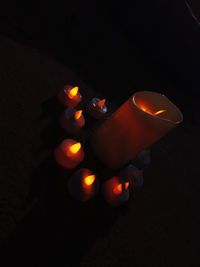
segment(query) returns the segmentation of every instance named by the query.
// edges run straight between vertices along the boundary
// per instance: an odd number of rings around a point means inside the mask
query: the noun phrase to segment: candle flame
[[[125,182],[125,189],[127,190],[129,187],[129,182],[127,182],[129,181]]]
[[[96,178],[96,176],[94,175],[90,175],[86,177],[85,176],[84,181],[85,185],[90,186],[93,184]]]
[[[104,104],[105,106],[106,100],[107,99],[101,99],[103,100],[99,100],[98,104],[97,104],[99,108],[103,108]]]
[[[81,110],[79,110],[75,112],[74,115],[75,120],[79,120],[79,119],[81,116],[83,111]]]
[[[167,111],[165,110],[159,110],[156,112],[154,112],[154,113],[149,110],[147,110],[149,109],[143,106],[141,106],[140,109],[145,112],[151,115],[152,115],[156,116],[161,114],[165,112]]]
[[[118,184],[115,188],[114,186],[113,193],[116,195],[120,195],[122,192],[122,184]]]
[[[71,153],[76,154],[81,148],[81,143],[75,143],[74,145],[70,146],[69,150],[70,150]]]
[[[165,110],[160,110],[154,113],[155,117],[156,116],[165,112],[167,111]]]
[[[68,91],[68,95],[70,99],[71,97],[71,99],[75,97],[78,93],[79,88],[80,87],[76,86],[72,88]]]

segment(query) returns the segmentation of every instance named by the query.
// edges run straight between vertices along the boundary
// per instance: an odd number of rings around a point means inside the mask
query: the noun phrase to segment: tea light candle
[[[71,133],[73,134],[78,132],[83,128],[85,124],[85,120],[83,114],[82,115],[82,110],[76,110],[71,108],[67,108],[64,113],[61,117],[60,119],[60,123],[63,129],[69,133]]]
[[[129,182],[128,180],[126,181],[121,178],[117,176],[115,176],[113,177],[105,182],[104,181],[103,188],[103,194],[106,201],[108,203],[113,206],[118,206],[122,204],[127,201],[128,201],[130,195],[129,188]]]
[[[87,110],[88,112],[93,118],[98,119],[102,118],[103,117],[107,114],[107,110],[106,99],[103,99],[101,100],[97,98],[93,98],[87,106]]]
[[[68,169],[72,169],[74,168],[82,162],[84,158],[84,151],[80,143],[74,140],[70,139],[66,139],[61,142],[61,143],[56,149],[54,155],[56,160],[58,164],[64,168]]]
[[[82,98],[81,94],[79,92],[79,87],[77,86],[73,87],[69,85],[68,85],[59,93],[58,97],[60,101],[64,106],[73,108],[74,107],[75,107],[81,102]]]
[[[129,99],[103,123],[95,130],[92,139],[92,146],[98,158],[104,162],[109,168],[117,169],[122,167],[137,156],[139,152],[146,149],[171,130],[182,122],[183,118],[181,111],[165,96],[161,94],[153,92],[145,91],[136,93]]]
[[[68,189],[70,194],[78,200],[85,202],[91,199],[98,193],[99,187],[99,182],[96,176],[91,170],[84,168],[82,168],[73,174],[70,178],[68,182]]]

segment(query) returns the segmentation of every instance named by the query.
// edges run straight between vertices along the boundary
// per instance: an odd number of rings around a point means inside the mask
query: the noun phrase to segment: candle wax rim
[[[170,101],[168,97],[167,97],[163,94],[151,91],[139,91],[141,92],[136,92],[132,97],[133,104],[134,104],[137,109],[146,114],[154,118],[157,118],[159,120],[166,121],[173,124],[179,124],[183,121],[183,117],[182,113],[178,107],[171,101]],[[136,98],[138,94],[142,94],[140,93],[150,93],[159,95],[163,97],[163,96],[170,102],[177,111],[179,113],[180,119],[176,121],[175,121],[168,119],[148,113],[141,109],[136,102],[136,101],[135,97]]]

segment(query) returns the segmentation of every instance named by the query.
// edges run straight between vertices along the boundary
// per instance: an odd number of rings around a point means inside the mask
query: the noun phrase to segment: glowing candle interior
[[[167,111],[165,110],[160,110],[154,113],[155,117],[156,116],[161,114]]]

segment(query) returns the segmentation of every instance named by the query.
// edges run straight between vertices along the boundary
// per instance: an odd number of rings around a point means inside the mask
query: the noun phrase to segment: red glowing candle
[[[92,142],[93,149],[98,157],[109,167],[115,169],[122,167],[137,156],[141,151],[146,149],[175,127],[181,123],[183,119],[182,113],[168,98],[161,94],[152,92],[144,91],[146,92],[139,92],[135,94],[129,99],[101,125],[96,130],[93,135]]]
[[[60,119],[60,123],[63,129],[69,133],[76,133],[80,131],[84,126],[85,124],[85,120],[83,114],[82,115],[82,110],[76,110],[71,108],[67,108],[64,113],[61,117]]]
[[[77,86],[73,87],[71,86],[67,86],[59,93],[58,97],[61,103],[67,107],[71,107],[71,108],[75,107],[81,102],[82,98],[81,94],[79,92],[79,87]]]
[[[74,140],[70,139],[66,139],[61,142],[61,143],[56,149],[54,154],[55,158],[55,159],[59,165],[60,165],[64,168],[68,169],[72,169],[74,168],[82,162],[84,158],[84,152],[82,147],[80,143]]]
[[[107,110],[106,99],[103,99],[101,100],[97,98],[93,98],[89,104],[87,106],[87,110],[88,112],[93,118],[98,119],[102,118],[107,114]]]
[[[72,196],[81,201],[87,201],[95,196],[98,192],[99,187],[99,183],[97,178],[95,174],[90,170],[85,168],[83,168],[79,170],[72,175],[69,180],[68,185],[69,192]]]
[[[111,205],[114,206],[118,206],[122,204],[128,200],[130,195],[129,188],[130,185],[128,180],[123,180],[122,178],[115,176],[103,183],[103,192],[105,200]]]

